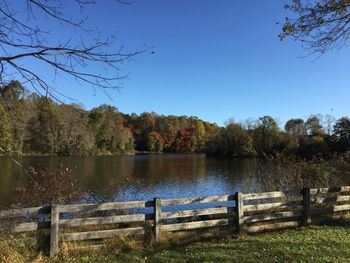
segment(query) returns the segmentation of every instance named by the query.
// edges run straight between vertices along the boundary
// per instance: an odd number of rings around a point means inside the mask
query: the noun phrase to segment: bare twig
[[[0,51],[0,85],[6,85],[17,76],[39,94],[45,94],[58,101],[57,92],[52,92],[52,88],[46,77],[41,76],[39,72],[31,67],[33,61],[44,64],[53,74],[55,79],[62,74],[75,79],[83,84],[88,84],[94,89],[99,88],[103,90],[120,89],[120,81],[126,78],[128,74],[121,74],[118,66],[127,61],[131,60],[137,55],[143,52],[144,48],[130,52],[125,52],[123,47],[115,48],[115,37],[104,37],[96,30],[90,30],[85,27],[85,22],[87,18],[82,15],[70,18],[65,11],[65,4],[59,0],[22,0],[26,5],[27,21],[13,9],[13,3],[8,0],[0,0]],[[50,19],[57,23],[68,25],[81,33],[78,37],[79,41],[70,38],[49,44],[50,32],[46,31],[40,22]],[[74,2],[81,11],[87,6],[95,4],[95,0],[74,0]],[[106,69],[103,73],[96,71],[96,66]],[[118,1],[123,4],[131,4],[132,2]]]
[[[293,0],[291,5],[285,5],[285,8],[295,14],[295,17],[287,17],[284,23],[280,38],[291,37],[296,40],[301,42],[303,46],[309,53],[309,55],[323,55],[327,50],[339,49],[345,45],[350,35],[350,2],[341,0],[310,1],[304,0]]]

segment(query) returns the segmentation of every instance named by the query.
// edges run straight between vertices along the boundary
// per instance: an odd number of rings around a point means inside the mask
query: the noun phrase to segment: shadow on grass
[[[88,259],[84,262],[301,262],[337,262],[342,261],[347,262],[350,257],[350,221],[345,219],[326,220],[321,226],[301,227],[277,231],[271,231],[263,233],[237,235],[232,231],[227,232],[227,229],[207,229],[174,233],[165,233],[163,234],[161,243],[143,245],[130,242],[127,240],[115,240],[115,243],[109,241],[108,249],[85,253],[79,253],[73,256],[62,254],[55,262],[70,262],[74,261],[79,262],[84,259]]]
[[[323,224],[318,224],[318,226],[327,226],[346,227],[346,228],[350,227],[350,220],[345,218],[341,218],[337,219],[326,219],[321,223]]]

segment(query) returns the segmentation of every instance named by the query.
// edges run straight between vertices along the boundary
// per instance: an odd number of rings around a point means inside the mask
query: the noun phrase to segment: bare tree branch
[[[302,0],[293,0],[291,5],[285,5],[285,9],[295,14],[295,17],[287,17],[283,25],[282,32],[280,36],[281,41],[286,37],[290,37],[297,41],[301,42],[303,47],[311,54],[323,54],[327,51],[341,48],[346,44],[350,34],[350,0],[316,0],[312,1]]]
[[[83,8],[97,3],[93,0],[74,0],[68,5],[59,0],[22,0],[26,7],[27,20],[15,10],[13,3],[9,0],[0,0],[0,54],[0,85],[5,85],[18,76],[40,94],[44,94],[58,100],[54,94],[47,78],[42,76],[29,65],[34,61],[45,64],[53,73],[54,77],[66,75],[73,78],[80,82],[103,90],[120,88],[120,81],[126,78],[128,74],[121,74],[118,66],[125,62],[132,60],[135,56],[143,52],[145,48],[131,52],[125,52],[123,46],[115,50],[115,37],[104,37],[96,30],[88,30],[85,25],[88,16],[83,16]],[[81,40],[77,42],[76,37],[49,44],[48,40],[51,33],[45,30],[42,24],[43,20],[51,20],[57,23],[67,25],[81,32]],[[72,2],[81,12],[80,16],[69,17],[65,11],[67,7],[72,7]],[[102,74],[95,67],[102,67],[106,70]],[[133,2],[117,1],[124,4],[129,4]]]

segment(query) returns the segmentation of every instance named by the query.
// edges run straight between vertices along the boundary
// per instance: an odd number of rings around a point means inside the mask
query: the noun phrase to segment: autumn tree
[[[304,138],[299,135],[296,135],[292,133],[288,132],[284,133],[285,132],[281,132],[279,135],[278,140],[278,153],[279,153],[284,156],[297,156],[300,148],[300,141]]]
[[[158,132],[153,131],[148,134],[148,151],[155,152],[162,152],[164,147],[164,140],[162,137]]]
[[[116,135],[118,139],[117,151],[120,153],[133,153],[134,151],[135,146],[134,143],[134,138],[132,133],[130,129],[126,127],[123,127]]]
[[[59,153],[61,149],[62,141],[62,131],[63,125],[62,120],[56,105],[52,100],[45,97],[38,97],[36,100],[36,106],[37,114],[29,120],[27,128],[30,134],[30,136],[28,140],[31,146],[31,149],[36,152],[47,153]]]
[[[191,143],[192,147],[191,151],[193,152],[197,151],[200,152],[204,150],[206,141],[207,139],[206,134],[205,127],[202,121],[198,120],[194,120],[194,122],[192,125]]]
[[[180,129],[177,133],[177,135],[172,145],[172,150],[175,152],[183,152],[187,153],[192,152],[192,147],[191,132],[184,129]]]
[[[157,119],[156,123],[158,132],[161,134],[164,141],[164,151],[173,151],[172,147],[177,135],[177,133],[179,129],[179,124],[178,119],[174,116],[159,116]]]
[[[88,114],[78,105],[67,105],[63,104],[58,106],[58,109],[61,117],[62,125],[62,139],[61,141],[62,145],[61,150],[61,154],[68,155],[81,155],[89,153],[93,148],[95,142],[93,134],[88,128]]]
[[[323,127],[321,123],[321,120],[319,116],[311,115],[307,120],[305,124],[307,133],[309,135],[315,136],[316,135],[321,135],[325,132],[323,132]]]
[[[305,125],[304,120],[299,118],[300,119],[292,119],[288,120],[286,124],[285,125],[285,131],[290,134],[296,136],[304,136],[306,133],[306,129]]]
[[[13,140],[12,152],[17,154],[21,154],[22,152],[27,150],[25,143],[28,138],[29,134],[27,128],[28,123],[31,118],[36,114],[35,110],[36,108],[33,94],[29,93],[27,89],[18,81],[12,81],[7,85],[0,87],[0,102],[3,106],[9,116],[12,136]]]
[[[350,119],[347,117],[341,117],[336,123],[334,127],[334,133],[336,145],[338,150],[342,152],[349,151],[350,149]]]
[[[278,146],[278,142],[279,130],[277,123],[271,116],[262,116],[264,117],[260,117],[257,126],[253,131],[253,136],[255,149],[258,155],[263,156],[270,155],[274,155]]]
[[[325,128],[324,128],[326,133],[329,135],[331,135],[333,130],[333,127],[336,121],[335,117],[334,116],[330,114],[326,114],[323,119],[323,123]]]
[[[319,135],[316,135],[312,136],[304,137],[299,143],[300,145],[298,155],[304,158],[321,157],[325,157],[329,154],[329,149],[326,141],[324,137]]]
[[[133,139],[132,134],[130,130],[125,128],[123,124],[123,117],[116,107],[108,105],[101,105],[100,107],[92,109],[89,115],[89,126],[93,133],[95,138],[96,144],[96,150],[105,153],[107,152],[112,153],[121,153],[133,151]]]
[[[207,140],[205,148],[205,152],[210,155],[227,155],[226,148],[222,147],[227,144],[227,142],[225,134],[225,130],[223,127],[219,127],[215,125],[214,125],[212,126],[207,127],[206,131],[207,135]]]
[[[301,119],[291,119],[285,125],[285,132],[280,130],[275,120],[269,116],[260,117],[258,121],[252,121],[247,125],[230,121],[225,127],[221,127],[214,123],[209,123],[192,116],[165,116],[154,113],[130,114],[122,114],[116,107],[108,105],[102,105],[91,110],[85,110],[82,105],[72,104],[68,105],[57,103],[50,99],[27,91],[19,82],[13,81],[9,85],[0,87],[0,91],[4,95],[0,98],[1,112],[1,122],[2,144],[7,146],[1,146],[12,154],[33,153],[51,153],[59,155],[82,155],[131,153],[137,150],[156,152],[204,152],[210,155],[216,155],[232,157],[261,157],[282,155],[309,158],[316,156],[327,157],[331,153],[343,152],[349,150],[347,118],[338,120],[331,135],[324,134],[319,115],[313,115],[305,122]],[[11,119],[10,115],[17,115]]]
[[[149,135],[150,132],[155,131],[155,125],[157,116],[154,112],[148,113],[150,112],[144,112],[139,116],[138,121],[137,127],[139,128],[138,131],[136,139],[137,141],[138,148],[141,150],[147,150]]]
[[[229,156],[238,157],[253,157],[255,154],[255,152],[253,140],[247,131],[243,128],[241,124],[234,123],[230,123],[226,128],[227,138],[228,136],[227,142],[228,146],[227,144],[228,149],[227,151]]]

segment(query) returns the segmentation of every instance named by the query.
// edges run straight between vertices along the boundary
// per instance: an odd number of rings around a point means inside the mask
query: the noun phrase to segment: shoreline
[[[172,155],[204,155],[209,156],[205,153],[201,152],[192,152],[194,153],[186,152],[176,152],[178,153],[170,152],[159,152],[139,151],[134,151],[136,152],[128,153],[113,153],[115,154],[109,153],[88,154],[84,155],[65,155],[57,154],[31,153],[27,153],[18,155],[14,154],[11,155],[11,157],[90,157],[109,156],[126,156],[147,155],[163,155],[167,154]],[[0,154],[0,157],[5,157],[8,155],[2,154]]]

